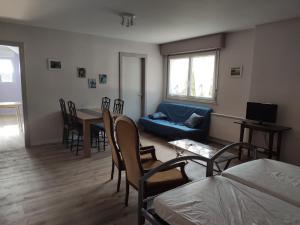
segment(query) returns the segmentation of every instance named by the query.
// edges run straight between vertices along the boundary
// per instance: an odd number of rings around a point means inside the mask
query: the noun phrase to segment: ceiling
[[[232,31],[250,28],[260,24],[292,18],[300,16],[300,0],[0,0],[0,20],[5,21],[43,27],[97,35],[100,36],[153,43],[163,43],[176,40],[227,31]],[[120,26],[121,19],[117,14],[121,12],[127,12],[134,13],[136,16],[135,26],[129,28]]]

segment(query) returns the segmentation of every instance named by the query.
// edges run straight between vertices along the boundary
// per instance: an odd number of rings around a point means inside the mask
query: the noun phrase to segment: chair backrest
[[[62,98],[60,98],[59,101],[62,115],[64,124],[68,124],[69,123],[68,119],[68,115],[66,107],[65,100]]]
[[[115,99],[114,101],[113,112],[115,114],[123,114],[124,102],[123,100],[118,98],[119,99]]]
[[[76,107],[74,102],[70,101],[68,101],[69,116],[70,120],[72,126],[76,126],[78,122],[77,117]]]
[[[116,142],[115,134],[114,129],[114,122],[111,114],[109,110],[105,109],[104,108],[103,115],[103,119],[105,132],[108,138],[109,143],[111,147],[112,154],[112,158],[115,164],[117,164],[118,168],[120,168],[122,161],[121,154],[118,146]]]
[[[108,109],[109,111],[110,107],[110,100],[111,102],[110,98],[106,97],[103,97],[102,100],[101,106],[101,110]]]
[[[139,133],[136,125],[133,120],[125,116],[121,116],[116,119],[115,127],[117,143],[119,147],[125,164],[127,179],[131,185],[135,186],[138,190],[139,185],[139,181],[140,177],[144,175],[143,171],[139,151],[139,146],[140,142],[139,137]]]

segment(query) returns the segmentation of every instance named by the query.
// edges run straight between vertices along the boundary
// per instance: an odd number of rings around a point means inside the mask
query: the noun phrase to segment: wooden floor
[[[136,224],[137,201],[137,194],[135,190],[131,189],[128,208],[124,206],[125,184],[123,175],[120,192],[116,193],[116,179],[110,181],[111,159],[111,154],[109,149],[104,152],[100,152],[94,151],[91,158],[86,159],[81,156],[76,156],[63,146],[59,144],[34,147],[30,149],[20,148],[20,139],[16,139],[16,147],[13,146],[14,141],[10,140],[8,145],[1,140],[0,147],[1,147],[0,156],[0,225],[10,225],[14,224],[27,225],[31,224],[38,225],[55,225],[59,224],[72,225],[109,224],[119,225],[124,224],[132,225]],[[175,157],[175,153],[164,141],[151,135],[143,134],[142,141],[144,145],[154,144],[156,146],[158,158],[164,161]],[[205,168],[194,163],[188,163],[187,170],[189,175],[197,179],[204,177],[205,172]]]

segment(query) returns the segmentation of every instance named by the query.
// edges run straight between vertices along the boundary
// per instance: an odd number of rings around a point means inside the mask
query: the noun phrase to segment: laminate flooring
[[[91,158],[83,158],[82,150],[79,156],[77,156],[62,144],[56,144],[33,147],[29,149],[22,147],[22,137],[12,139],[14,140],[5,139],[1,139],[0,146],[0,225],[90,225],[94,224],[123,225],[132,225],[137,224],[137,193],[134,189],[130,188],[129,204],[128,208],[124,206],[125,189],[124,174],[122,176],[121,190],[118,194],[116,191],[117,185],[116,172],[114,180],[110,180],[111,164],[111,153],[109,147],[104,151],[93,150]],[[142,143],[145,145],[155,145],[158,158],[164,161],[175,157],[175,152],[168,145],[165,140],[153,136],[148,134],[142,134]],[[194,163],[189,163],[186,170],[188,174],[195,179],[202,179],[205,175],[205,168]]]

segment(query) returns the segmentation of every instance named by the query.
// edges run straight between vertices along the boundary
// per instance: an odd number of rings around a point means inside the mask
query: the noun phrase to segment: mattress
[[[154,198],[153,207],[157,215],[170,224],[175,225],[265,225],[300,225],[300,208],[283,201],[272,196],[224,177],[216,176],[188,184],[164,193]]]
[[[280,199],[300,207],[300,167],[277,161],[268,159],[259,159],[235,166],[223,172],[222,176],[226,177],[239,182],[248,186],[269,194],[274,196]]]

